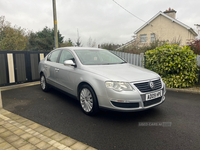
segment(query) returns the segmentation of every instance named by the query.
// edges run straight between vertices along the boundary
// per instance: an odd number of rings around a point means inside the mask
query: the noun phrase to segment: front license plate
[[[146,101],[154,99],[162,96],[162,90],[160,91],[148,94],[146,94]]]

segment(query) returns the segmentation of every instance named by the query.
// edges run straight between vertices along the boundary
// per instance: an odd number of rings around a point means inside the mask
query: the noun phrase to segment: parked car
[[[158,105],[164,102],[165,98],[166,89],[165,84],[157,73],[151,71],[128,63],[124,60],[115,55],[109,51],[101,49],[95,48],[71,47],[66,47],[64,48],[59,48],[50,52],[44,59],[40,61],[39,68],[41,87],[43,91],[48,91],[50,87],[54,87],[59,89],[73,96],[80,101],[80,105],[82,109],[85,114],[92,115],[99,111],[102,108],[118,111],[130,112],[144,110]]]

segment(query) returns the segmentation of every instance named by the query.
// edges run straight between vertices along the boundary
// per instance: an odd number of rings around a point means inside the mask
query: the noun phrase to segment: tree
[[[195,54],[196,54],[200,55],[200,39],[197,39],[190,41],[187,43],[191,48],[191,50],[193,50]]]
[[[30,32],[28,39],[29,40],[28,49],[31,51],[46,51],[54,49],[54,29],[51,29],[46,26],[47,27],[44,27],[42,31],[39,31],[35,33],[34,32]],[[58,38],[59,48],[63,42],[64,36],[63,37],[60,33],[60,31],[58,31]]]
[[[74,46],[74,45],[70,38],[69,37],[68,41],[66,41],[63,43],[61,43],[61,47],[69,47]]]
[[[81,42],[78,29],[77,30],[77,40],[75,42],[75,46],[80,47],[82,47],[83,46]]]
[[[11,27],[11,26],[10,22],[5,21],[5,17],[3,16],[1,16],[0,19],[0,50],[15,50],[13,51],[20,50],[25,50],[27,42],[28,42],[26,34],[25,29],[20,28],[22,27],[16,27],[18,26]]]
[[[87,46],[90,47],[96,47],[96,41],[94,40],[92,40],[91,36],[88,40]]]
[[[74,45],[70,38],[69,38],[67,43],[68,43],[69,46],[73,46]]]
[[[118,44],[108,43],[104,43],[102,44],[101,44],[97,47],[104,49],[111,50],[115,50],[119,47],[121,46]]]

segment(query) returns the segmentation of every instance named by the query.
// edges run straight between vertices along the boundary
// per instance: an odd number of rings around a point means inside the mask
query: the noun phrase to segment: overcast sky
[[[97,44],[106,43],[111,43],[120,44],[125,43],[131,40],[133,35],[136,30],[145,23],[130,14],[117,5],[113,0],[56,0],[58,28],[67,41],[70,37],[74,42],[77,38],[77,28],[82,42],[86,47],[89,38],[95,39]],[[28,30],[37,31],[42,30],[46,26],[53,28],[53,17],[52,0],[0,0],[0,16],[5,16],[6,20],[10,22],[12,26],[16,25]],[[145,21],[147,21],[150,19],[160,11],[164,11],[170,7],[177,11],[176,16],[177,19],[187,25],[196,30],[195,24],[200,24],[200,0],[189,0],[185,1],[181,0],[114,0],[135,15]]]

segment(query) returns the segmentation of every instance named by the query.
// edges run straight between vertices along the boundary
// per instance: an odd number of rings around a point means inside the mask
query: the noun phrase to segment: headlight
[[[125,82],[112,81],[109,81],[105,82],[106,87],[110,89],[112,89],[118,92],[125,91],[132,91],[133,89],[130,84]]]

